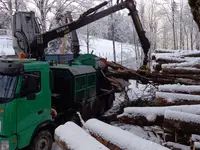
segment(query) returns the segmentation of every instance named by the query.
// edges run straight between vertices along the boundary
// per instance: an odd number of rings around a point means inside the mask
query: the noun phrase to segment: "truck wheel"
[[[45,130],[43,131],[42,131],[37,134],[32,141],[31,145],[30,146],[30,150],[51,150],[53,142],[52,134],[49,132],[51,131]]]

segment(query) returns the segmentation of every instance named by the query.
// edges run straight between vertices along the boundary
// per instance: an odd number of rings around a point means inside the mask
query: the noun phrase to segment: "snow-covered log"
[[[196,85],[188,85],[172,84],[168,84],[166,85],[162,85],[158,86],[158,90],[161,92],[164,92],[177,93],[187,94],[200,95],[200,86]]]
[[[135,135],[127,131],[123,130],[120,128],[112,126],[108,124],[102,122],[96,119],[89,119],[85,124],[85,128],[87,128],[92,136],[93,136],[105,145],[110,149],[121,150],[170,150],[156,143],[146,140]]]
[[[153,125],[157,124],[158,125],[162,125],[163,123],[164,115],[166,110],[173,110],[182,112],[186,112],[194,114],[200,115],[200,105],[180,105],[182,106],[177,106],[159,107],[130,107],[124,108],[124,112],[120,115],[117,116],[117,117],[120,121],[128,124],[139,125]]]
[[[200,104],[200,96],[198,95],[183,94],[177,93],[160,92],[159,92],[156,92],[156,103],[161,105],[187,105],[196,104]]]
[[[162,68],[162,73],[175,74],[185,74],[189,75],[190,74],[199,74],[200,73],[200,69],[193,68],[187,67],[176,67],[172,68]]]
[[[155,53],[173,53],[178,52],[178,50],[174,50],[166,49],[157,49],[156,48]]]
[[[163,146],[170,148],[172,150],[190,150],[190,146],[188,146],[176,143],[172,142],[165,142],[167,143],[163,143]]]
[[[55,140],[58,145],[63,149],[61,150],[109,150],[109,149],[99,142],[89,134],[80,127],[74,123],[72,122],[68,122],[63,125],[60,125],[60,126],[56,128],[55,133]]]
[[[167,56],[165,55],[166,56],[161,57],[163,56],[157,57],[156,58],[156,62],[159,62],[161,64],[177,63],[185,62],[187,61],[183,58],[180,58]]]
[[[163,64],[162,63],[161,68],[168,68],[183,67],[187,67],[200,69],[200,63],[199,65],[200,62],[198,61],[193,61],[195,62],[191,62],[177,63],[167,64]]]
[[[187,134],[193,133],[195,134],[199,134],[200,132],[200,115],[199,115],[183,112],[171,110],[166,110],[165,113],[163,125],[164,128],[167,128],[175,132],[180,131],[181,131]]]

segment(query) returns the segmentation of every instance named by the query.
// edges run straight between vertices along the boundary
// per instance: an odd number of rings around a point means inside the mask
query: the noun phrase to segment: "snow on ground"
[[[156,91],[155,87],[154,87],[150,85],[144,85],[138,84],[138,86],[135,80],[130,80],[128,81],[132,84],[128,87],[129,89],[127,93],[130,100],[131,101],[135,101],[139,99],[146,100],[152,100],[154,95],[155,89]],[[115,96],[115,100],[112,108],[105,113],[104,116],[110,116],[114,114],[117,114],[122,104],[125,100],[125,94],[123,93],[116,93]]]
[[[61,143],[65,143],[67,144],[66,147],[70,148],[68,149],[79,150],[109,150],[109,149],[99,142],[89,134],[80,127],[74,123],[72,122],[68,122],[63,125],[58,126],[55,131],[56,138],[57,136],[60,142],[61,140]]]
[[[113,61],[113,45],[112,41],[104,39],[102,39],[90,36],[90,54],[93,50],[94,52],[92,53],[98,56],[106,58],[110,61]],[[124,55],[128,53],[128,55],[127,55],[122,58],[123,60],[135,58],[136,55],[135,54],[134,46],[129,44],[125,44],[118,42],[116,42],[116,51],[117,61],[120,61],[121,59],[121,54]],[[79,35],[79,40],[81,47],[81,49],[80,47],[82,53],[87,53],[87,48],[85,40],[84,42],[85,36],[83,35]],[[125,57],[127,58],[124,58]]]
[[[113,126],[102,122],[97,120],[98,119],[90,119],[85,123],[85,127],[92,133],[96,135],[101,137],[107,141],[109,141],[114,144],[121,148],[121,149],[132,150],[170,150],[156,143],[149,141],[137,136],[134,134],[129,132]]]

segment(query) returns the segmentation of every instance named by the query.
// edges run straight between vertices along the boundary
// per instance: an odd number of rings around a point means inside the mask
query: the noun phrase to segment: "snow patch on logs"
[[[177,101],[183,101],[181,102],[186,101],[195,101],[199,102],[198,101],[200,102],[200,96],[198,95],[182,94],[178,93],[174,93],[160,92],[156,92],[156,99],[161,99],[167,102],[171,103],[175,103]]]
[[[153,142],[146,140],[135,135],[127,131],[121,129],[102,122],[96,119],[90,119],[85,123],[85,127],[89,130],[90,134],[94,136],[97,138],[104,139],[100,141],[107,141],[107,143],[110,143],[117,146],[119,149],[134,150],[150,150],[148,149],[157,150],[169,150],[169,149],[162,146]]]
[[[190,123],[195,123],[200,124],[200,115],[193,114],[184,112],[170,110],[166,110],[165,113],[165,117],[164,115],[165,119],[174,120],[176,120],[185,122]]]
[[[158,116],[164,116],[166,110],[173,110],[177,111],[190,113],[200,115],[200,105],[182,105],[180,106],[176,106],[160,107],[130,107],[124,108],[124,112],[122,114],[117,116],[119,118],[125,117],[132,118],[139,116],[143,116],[144,117],[149,121],[155,121],[155,118]]]
[[[63,125],[60,125],[60,126],[56,128],[55,133],[55,139],[57,144],[64,150],[70,149],[77,150],[109,150],[109,149],[99,142],[89,134],[86,132],[81,128],[79,126],[72,122],[68,122]]]
[[[189,93],[196,92],[200,92],[200,86],[196,85],[187,85],[173,84],[167,84],[165,85],[160,85],[158,86],[158,90],[161,92],[191,92]]]

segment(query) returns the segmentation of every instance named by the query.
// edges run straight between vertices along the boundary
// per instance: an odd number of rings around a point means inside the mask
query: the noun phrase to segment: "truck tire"
[[[51,150],[53,142],[53,140],[51,132],[47,130],[44,130],[37,133],[37,134],[33,139],[29,147],[29,150]]]

